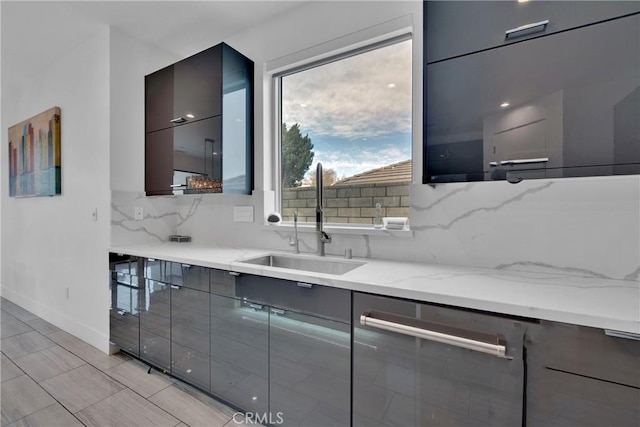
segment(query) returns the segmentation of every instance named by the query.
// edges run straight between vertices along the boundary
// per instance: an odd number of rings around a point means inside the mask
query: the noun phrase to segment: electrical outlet
[[[70,295],[70,291],[69,287],[66,287],[65,289],[65,293],[66,299],[69,299]]]
[[[136,221],[140,221],[143,220],[144,216],[144,211],[143,207],[134,207],[134,218]]]
[[[92,219],[93,221],[97,221],[98,219],[98,209],[96,208],[94,208],[92,212]]]

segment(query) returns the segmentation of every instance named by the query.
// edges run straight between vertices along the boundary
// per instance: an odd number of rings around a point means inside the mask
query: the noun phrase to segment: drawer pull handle
[[[180,290],[181,288],[181,286],[177,285],[170,285],[171,288],[175,290]]]
[[[531,158],[529,159],[519,159],[505,160],[500,162],[500,165],[511,165],[524,164],[541,163],[545,163],[549,161],[549,158]]]
[[[229,273],[228,271],[229,275],[237,277],[241,275],[240,274],[239,272],[229,271]]]
[[[609,330],[604,330],[605,335],[612,337],[640,341],[640,334],[633,333],[621,331]]]
[[[263,306],[259,304],[250,303],[249,305],[250,307],[251,308],[255,310],[262,310]]]
[[[297,286],[303,288],[311,289],[313,286],[312,284],[303,282],[297,282]]]
[[[187,121],[185,118],[181,117],[176,117],[178,118],[171,119],[170,122],[174,124],[178,124],[183,123]]]
[[[427,322],[403,316],[376,311],[362,313],[360,317],[360,324],[362,325],[410,336],[480,352],[495,356],[501,358],[512,359],[506,355],[506,343],[502,342],[498,336],[492,336],[498,344],[477,340],[435,331],[435,330],[426,329],[420,326],[432,326]],[[405,321],[401,324],[397,321]],[[409,325],[404,323],[411,323],[414,325]]]
[[[526,35],[525,33],[533,33],[545,31],[550,22],[551,21],[547,20],[542,21],[524,25],[511,29],[505,31],[505,40]]]
[[[273,308],[271,308],[271,312],[274,314],[279,315],[283,315],[285,314],[285,310]]]

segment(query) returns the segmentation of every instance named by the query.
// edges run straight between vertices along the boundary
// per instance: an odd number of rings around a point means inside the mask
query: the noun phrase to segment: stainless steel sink
[[[271,254],[267,255],[243,260],[239,262],[257,265],[290,269],[304,271],[322,273],[326,274],[341,275],[361,266],[366,263],[354,261],[345,261],[323,258],[318,258],[298,257],[281,254]]]

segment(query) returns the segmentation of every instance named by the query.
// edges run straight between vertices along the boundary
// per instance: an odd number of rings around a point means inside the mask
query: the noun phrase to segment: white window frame
[[[273,119],[272,124],[273,133],[272,158],[273,169],[271,174],[275,200],[275,211],[281,211],[282,197],[281,166],[281,92],[280,77],[300,71],[343,59],[413,38],[414,32],[411,14],[400,17],[297,52],[268,62],[266,66],[266,73],[272,82],[271,90]],[[349,224],[349,227],[339,227],[342,228],[366,228],[355,224]],[[415,158],[412,154],[412,163]]]

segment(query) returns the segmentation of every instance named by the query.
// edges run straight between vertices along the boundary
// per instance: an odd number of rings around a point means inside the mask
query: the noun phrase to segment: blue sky
[[[345,177],[411,158],[411,41],[409,40],[349,58],[286,76],[282,78],[282,109],[283,121],[289,126],[299,122],[303,135],[308,134],[313,142],[315,155],[311,171],[319,160],[325,168],[334,168],[339,177]]]

